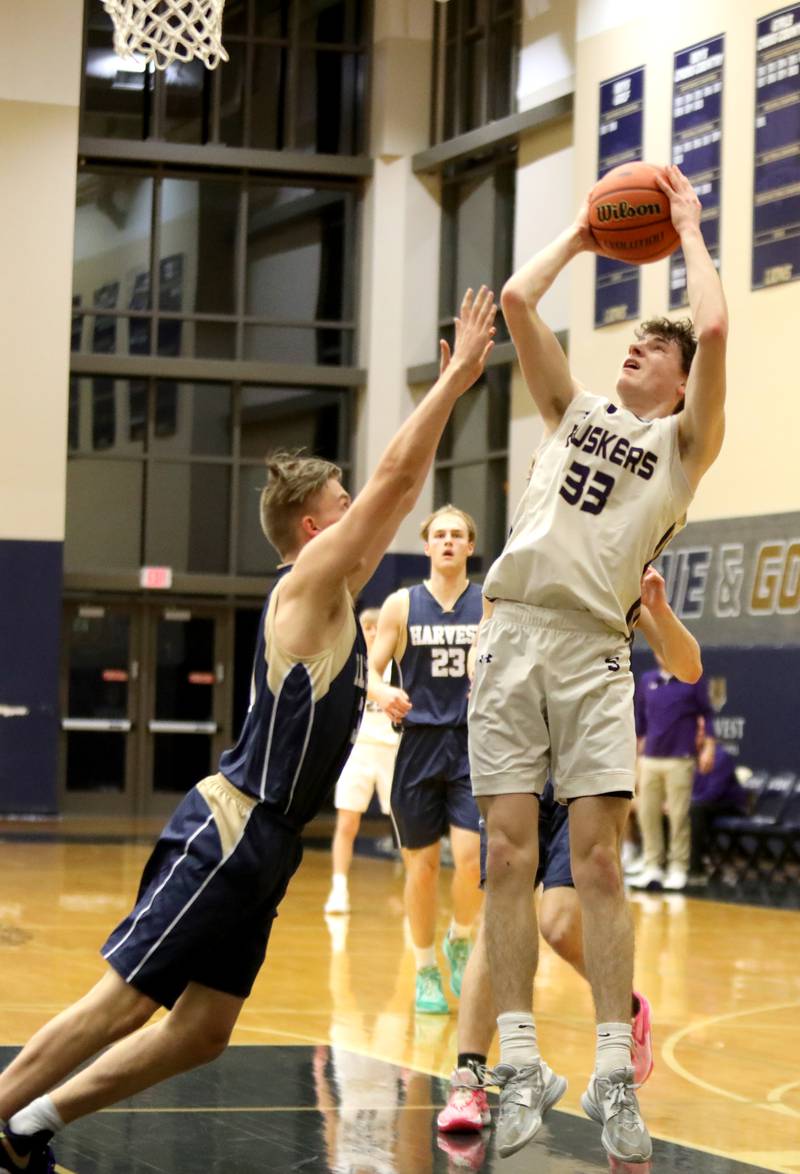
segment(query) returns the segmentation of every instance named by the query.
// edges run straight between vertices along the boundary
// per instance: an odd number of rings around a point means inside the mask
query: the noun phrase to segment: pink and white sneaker
[[[451,1079],[451,1088],[447,1104],[437,1117],[437,1125],[440,1132],[479,1132],[491,1123],[491,1115],[486,1094],[473,1070],[468,1067],[454,1070]]]
[[[651,1022],[651,1010],[648,1000],[641,994],[634,992],[633,996],[638,1004],[638,1009],[632,1020],[633,1035],[632,1052],[632,1063],[634,1071],[634,1080],[636,1085],[643,1085],[648,1079],[654,1067]]]

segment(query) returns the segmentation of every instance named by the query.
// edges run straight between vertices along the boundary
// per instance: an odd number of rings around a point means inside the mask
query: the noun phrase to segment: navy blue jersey
[[[469,584],[450,611],[445,612],[424,583],[408,588],[409,606],[405,649],[399,663],[401,686],[411,698],[412,708],[402,723],[406,727],[422,725],[459,726],[466,724],[468,691],[467,656],[482,615],[482,591],[476,584]]]
[[[333,788],[350,753],[361,720],[366,694],[366,645],[354,611],[349,616],[333,648],[302,662],[282,650],[273,626],[279,583],[267,597],[262,614],[254,660],[250,706],[237,745],[221,755],[219,770],[235,786],[259,802],[289,826],[300,828],[315,816]]]

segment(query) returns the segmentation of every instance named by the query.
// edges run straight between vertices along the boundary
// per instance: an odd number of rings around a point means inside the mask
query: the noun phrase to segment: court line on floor
[[[767,1094],[767,1102],[780,1102],[785,1094],[795,1088],[800,1086],[800,1080],[794,1080],[772,1090]]]
[[[205,1107],[187,1106],[170,1106],[116,1107],[100,1110],[100,1114],[206,1114],[210,1115],[229,1113],[260,1113],[307,1112],[322,1113],[329,1111],[317,1105],[287,1105],[283,1106],[209,1106]],[[407,1105],[398,1101],[396,1105],[380,1106],[391,1110],[400,1109],[414,1111],[424,1110],[430,1113],[439,1110],[443,1107],[442,1102],[435,1104],[421,1104]],[[330,1107],[335,1111],[354,1107],[337,1104]],[[368,1104],[365,1108],[376,1108]]]
[[[675,1073],[695,1086],[738,1103],[800,1118],[800,1112],[782,1104],[766,1101],[750,1098],[711,1084],[694,1075],[676,1058],[676,1048],[683,1040],[702,1030],[720,1023],[750,1016],[800,1008],[800,1002],[772,1004],[704,1018],[676,1031],[670,1035],[662,1046],[661,1054],[667,1065]],[[780,1087],[790,1088],[800,1082],[794,1081],[789,1085]]]

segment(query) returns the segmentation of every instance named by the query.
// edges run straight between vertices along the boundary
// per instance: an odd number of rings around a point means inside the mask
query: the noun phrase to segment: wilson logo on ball
[[[603,222],[650,215],[658,216],[662,212],[660,204],[645,204],[631,205],[625,199],[615,203],[595,204],[595,211],[598,221]]]

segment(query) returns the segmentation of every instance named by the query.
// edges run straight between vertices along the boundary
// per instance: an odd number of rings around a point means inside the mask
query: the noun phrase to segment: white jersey
[[[639,617],[641,602],[640,580],[645,569],[683,525],[692,493],[680,461],[677,416],[647,421],[599,396],[583,391],[573,399],[556,431],[548,437],[537,452],[530,480],[518,507],[505,548],[490,569],[483,588],[484,596],[558,610],[586,611],[628,636]]]

